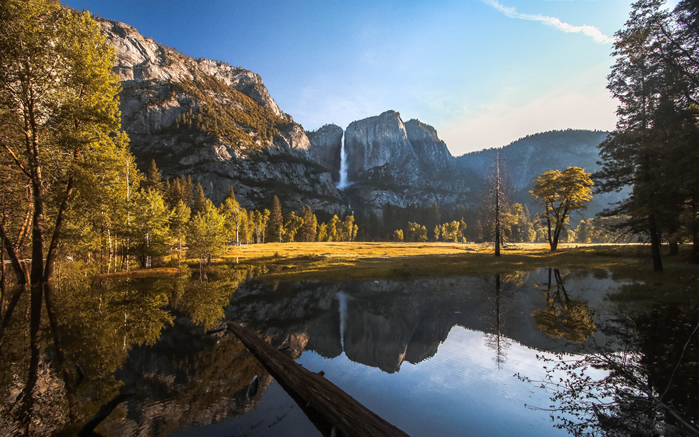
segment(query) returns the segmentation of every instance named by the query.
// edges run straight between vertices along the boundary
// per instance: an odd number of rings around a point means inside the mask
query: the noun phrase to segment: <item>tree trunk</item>
[[[661,244],[659,232],[658,232],[654,214],[651,214],[648,219],[649,223],[649,232],[651,243],[651,253],[653,265],[654,272],[663,272],[662,260],[661,259],[660,244]]]
[[[676,232],[673,232],[669,237],[669,255],[678,255],[679,251],[678,242],[678,237]]]
[[[408,435],[362,405],[349,395],[321,375],[308,371],[278,350],[265,342],[246,329],[230,322],[226,325],[262,364],[306,414],[319,431],[326,436],[334,435],[363,436],[392,436],[399,437]]]

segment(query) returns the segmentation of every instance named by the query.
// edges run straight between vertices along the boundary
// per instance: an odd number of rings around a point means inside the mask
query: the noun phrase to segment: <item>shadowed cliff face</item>
[[[341,159],[341,152],[343,132],[342,128],[333,124],[328,124],[315,131],[306,132],[311,145],[309,152],[310,157],[321,165],[331,171],[333,178],[336,182],[340,179],[339,175]]]

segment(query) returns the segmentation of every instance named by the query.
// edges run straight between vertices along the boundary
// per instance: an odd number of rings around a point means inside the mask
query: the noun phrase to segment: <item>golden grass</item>
[[[346,280],[351,279],[403,279],[421,277],[434,277],[467,274],[486,274],[519,270],[529,270],[542,267],[603,269],[625,268],[630,269],[647,269],[645,257],[640,256],[648,250],[643,246],[633,245],[600,245],[562,244],[557,251],[552,253],[546,244],[518,244],[505,247],[500,258],[493,256],[492,245],[444,243],[405,243],[329,242],[325,243],[272,243],[260,245],[240,246],[224,256],[241,264],[264,265],[270,270],[262,277],[267,279],[284,281],[314,279]]]

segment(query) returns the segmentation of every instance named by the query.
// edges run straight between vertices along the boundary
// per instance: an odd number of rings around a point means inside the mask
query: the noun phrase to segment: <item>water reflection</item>
[[[619,285],[603,273],[544,269],[483,277],[460,277],[406,281],[313,281],[271,284],[254,279],[260,271],[233,264],[203,274],[183,272],[170,277],[135,280],[104,279],[94,284],[66,274],[62,280],[59,313],[67,365],[79,384],[66,387],[50,363],[53,357],[52,346],[46,344],[41,376],[42,395],[37,398],[34,433],[75,435],[99,409],[120,394],[130,394],[96,430],[104,435],[168,435],[178,430],[187,435],[187,427],[219,423],[218,428],[196,428],[189,435],[220,429],[263,436],[262,428],[284,434],[284,429],[302,429],[298,416],[279,414],[259,426],[261,413],[251,414],[263,403],[292,411],[264,369],[230,333],[220,329],[224,320],[242,322],[312,371],[326,371],[326,377],[395,425],[414,435],[462,435],[464,429],[476,434],[553,435],[547,413],[526,411],[524,404],[547,405],[549,395],[511,377],[518,372],[536,380],[547,377],[536,355],[556,359],[552,353],[579,354],[581,348],[599,344],[607,354],[620,349],[617,333],[597,327],[617,325],[613,303],[606,299]],[[5,336],[0,374],[0,394],[4,402],[0,436],[20,430],[18,416],[6,413],[26,378],[26,323],[23,317],[28,302],[21,301]],[[257,395],[246,397],[247,385],[255,375],[260,379]],[[682,397],[671,387],[666,396],[677,404]],[[679,373],[675,381],[692,375]]]
[[[566,291],[563,277],[558,269],[548,269],[548,284],[544,292],[546,299],[546,305],[542,308],[535,310],[531,315],[536,319],[537,327],[540,331],[553,338],[563,338],[573,343],[582,343],[595,333],[595,323],[593,319],[591,310],[584,301],[571,299]],[[556,283],[552,283],[552,273]]]
[[[651,311],[638,312],[627,308],[617,314],[602,325],[601,330],[605,331],[612,344],[589,346],[585,355],[574,358],[567,356],[537,357],[545,362],[547,371],[544,379],[536,381],[520,375],[522,379],[541,385],[553,393],[551,410],[557,421],[556,426],[577,436],[588,435],[679,435],[699,435],[699,400],[696,395],[699,391],[699,307],[661,306],[656,304]]]

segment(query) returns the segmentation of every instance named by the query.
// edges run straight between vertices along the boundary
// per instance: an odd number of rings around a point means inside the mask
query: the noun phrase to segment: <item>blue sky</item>
[[[398,110],[405,121],[414,117],[434,126],[455,157],[472,150],[502,146],[528,134],[555,129],[575,128],[612,130],[614,126],[616,105],[606,89],[606,77],[613,62],[611,38],[628,18],[630,0],[477,0],[443,1],[235,0],[208,0],[196,2],[183,0],[62,0],[68,6],[127,23],[137,28],[142,34],[191,56],[220,60],[258,72],[278,105],[309,131],[330,122],[345,127],[352,121],[375,115],[389,109]]]

